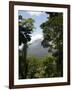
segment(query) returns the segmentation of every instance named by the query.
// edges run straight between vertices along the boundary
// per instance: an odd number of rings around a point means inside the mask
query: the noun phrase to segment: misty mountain
[[[34,56],[32,55],[36,56],[41,57],[48,54],[48,48],[43,48],[43,46],[41,44],[42,39],[38,39],[36,40],[30,44],[28,46],[27,55],[30,56]]]

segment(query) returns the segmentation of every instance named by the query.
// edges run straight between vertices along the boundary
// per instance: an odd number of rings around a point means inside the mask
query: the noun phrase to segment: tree
[[[58,72],[57,76],[63,76],[63,14],[61,13],[47,12],[45,13],[49,14],[49,16],[47,20],[48,21],[46,21],[39,26],[43,29],[43,31],[44,39],[41,44],[42,44],[43,47],[46,48],[48,47],[50,52],[52,52],[52,55],[56,57],[58,59],[56,60],[57,66],[57,72]]]
[[[55,64],[56,58],[52,56],[45,56],[43,60],[43,62],[44,74],[43,74],[45,78],[52,77],[56,77],[56,62]]]
[[[26,78],[26,74],[27,74],[27,63],[26,63],[26,57],[27,57],[27,47],[29,46],[27,44],[31,40],[31,36],[30,35],[32,32],[34,28],[34,20],[32,18],[25,19],[21,15],[19,15],[19,45],[23,44],[22,60],[21,59],[19,60],[20,61],[20,69],[21,69],[21,72],[19,71],[19,74],[20,74],[21,78]],[[23,62],[21,63],[21,62]],[[22,64],[22,63],[24,63]]]
[[[31,56],[27,58],[28,62],[28,69],[27,78],[36,78],[35,74],[37,73],[38,66],[39,62],[39,58],[38,58],[34,56]]]

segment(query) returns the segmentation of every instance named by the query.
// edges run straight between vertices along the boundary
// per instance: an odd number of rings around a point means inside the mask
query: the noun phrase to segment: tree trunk
[[[24,75],[24,79],[26,79],[27,73],[27,65],[26,61],[27,57],[27,43],[25,43],[23,47],[23,57],[24,69],[23,68]]]

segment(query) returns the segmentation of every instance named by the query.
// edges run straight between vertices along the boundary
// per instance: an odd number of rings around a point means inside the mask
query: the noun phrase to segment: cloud
[[[30,12],[32,11],[28,12],[30,15],[34,16],[38,16],[42,14],[42,12]]]
[[[36,35],[31,37],[31,41],[28,43],[33,43],[34,41],[39,39],[43,39],[43,35],[42,34],[38,34]]]
[[[37,35],[33,35],[31,38],[31,41],[27,43],[30,44],[34,42],[34,41],[39,39],[43,40],[43,35],[41,34],[35,34]],[[23,49],[23,45],[22,43],[19,47],[19,50],[22,50]]]
[[[23,49],[23,43],[18,47],[20,51],[21,50]]]

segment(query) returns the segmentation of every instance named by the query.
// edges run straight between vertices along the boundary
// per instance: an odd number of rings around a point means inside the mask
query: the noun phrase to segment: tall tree
[[[46,21],[39,26],[43,29],[43,31],[44,39],[41,44],[43,44],[41,45],[45,48],[48,47],[49,49],[50,52],[51,50],[53,57],[54,55],[57,59],[56,63],[57,65],[57,76],[63,76],[63,14],[61,13],[50,12],[46,12],[48,15],[49,13],[49,16],[47,20],[48,21]]]
[[[32,18],[24,19],[20,14],[19,17],[19,45],[23,44],[23,49],[22,56],[23,62],[21,63],[21,61],[19,59],[20,63],[20,67],[21,71],[20,69],[21,72],[19,72],[22,78],[26,78],[27,70],[27,65],[26,61],[27,55],[27,47],[28,47],[27,43],[31,40],[31,36],[30,35],[32,32],[34,28],[34,20]],[[23,63],[23,66],[22,64]]]

